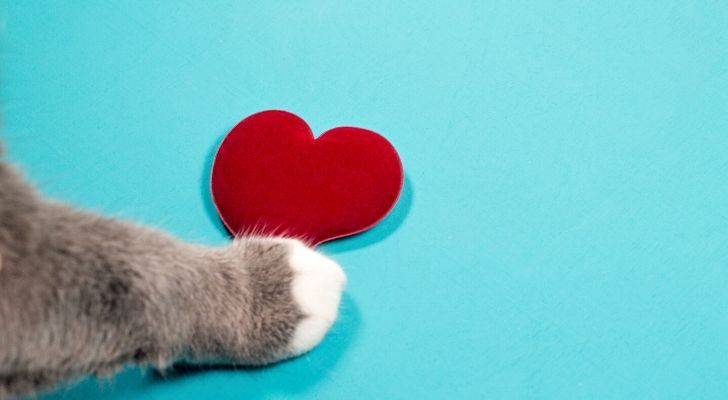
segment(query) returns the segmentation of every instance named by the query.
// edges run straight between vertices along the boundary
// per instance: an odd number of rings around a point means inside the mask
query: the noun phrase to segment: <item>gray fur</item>
[[[109,374],[127,363],[149,364],[162,368],[174,362],[224,362],[252,365],[260,365],[284,358],[295,327],[303,316],[293,300],[290,287],[293,275],[286,261],[287,243],[261,238],[237,239],[227,247],[209,248],[183,243],[159,231],[81,211],[43,198],[24,180],[15,168],[0,159],[0,399],[12,395],[34,393],[51,387],[63,380],[78,378],[88,374]]]

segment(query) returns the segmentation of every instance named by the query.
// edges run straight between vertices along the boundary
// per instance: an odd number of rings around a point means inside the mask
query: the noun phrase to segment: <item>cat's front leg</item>
[[[59,207],[53,210],[42,240],[44,252],[16,256],[0,270],[0,374],[0,397],[44,391],[64,380],[72,380],[88,374],[106,375],[129,363],[165,368],[179,361],[208,364],[263,365],[301,354],[319,343],[335,320],[346,279],[342,270],[336,263],[295,240],[276,238],[241,238],[222,248],[207,248],[187,245],[155,231]],[[59,218],[65,223],[59,225],[49,222]]]

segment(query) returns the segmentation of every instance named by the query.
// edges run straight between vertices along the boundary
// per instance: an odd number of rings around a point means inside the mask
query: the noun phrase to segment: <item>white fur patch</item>
[[[342,292],[346,284],[346,277],[341,267],[332,260],[310,249],[300,242],[295,240],[287,240],[291,246],[291,252],[289,256],[289,262],[294,272],[294,277],[292,287],[293,296],[304,316],[302,320],[296,328],[289,350],[293,356],[307,352],[319,343],[336,320]]]

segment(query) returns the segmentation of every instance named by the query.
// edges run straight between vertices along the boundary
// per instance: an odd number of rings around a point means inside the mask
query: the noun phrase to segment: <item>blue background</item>
[[[270,107],[291,110],[306,119],[317,133],[338,125],[357,125],[381,132],[399,148],[408,175],[403,197],[393,214],[372,232],[323,247],[346,268],[350,281],[340,320],[321,347],[297,360],[259,371],[217,371],[161,378],[132,369],[99,384],[91,380],[57,392],[48,399],[123,398],[156,399],[203,398],[231,399],[512,398],[725,398],[728,388],[728,3],[722,1],[415,1],[148,1],[3,1],[1,61],[4,132],[11,156],[47,194],[93,209],[159,226],[189,241],[222,245],[227,239],[211,208],[207,183],[212,153],[224,133],[244,116]]]

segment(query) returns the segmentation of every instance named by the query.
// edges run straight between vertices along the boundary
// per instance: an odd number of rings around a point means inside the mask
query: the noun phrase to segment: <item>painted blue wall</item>
[[[338,325],[319,349],[297,360],[260,371],[220,371],[161,378],[132,369],[101,385],[89,380],[51,395],[47,399],[115,398],[172,399],[571,398],[725,398],[728,388],[728,3],[722,1],[429,1],[407,2],[375,1],[119,1],[115,2],[3,0],[0,57],[4,135],[12,155],[46,193],[94,209],[159,226],[187,240],[219,245],[228,240],[211,209],[206,179],[213,150],[223,134],[245,115],[271,107],[291,110],[306,119],[317,133],[337,125],[358,125],[381,132],[399,148],[407,173],[405,195],[393,215],[372,232],[325,246],[325,250],[345,266],[351,280]]]

